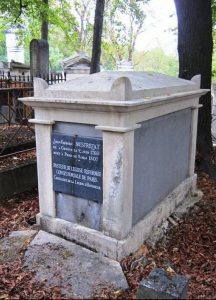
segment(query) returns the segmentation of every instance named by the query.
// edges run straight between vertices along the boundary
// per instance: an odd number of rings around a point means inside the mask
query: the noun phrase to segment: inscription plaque
[[[98,202],[102,202],[103,191],[102,191],[103,161],[103,147],[101,138],[93,138],[76,136],[72,136],[56,133],[52,133],[52,157],[53,179],[53,187],[54,191],[72,195],[78,197]]]

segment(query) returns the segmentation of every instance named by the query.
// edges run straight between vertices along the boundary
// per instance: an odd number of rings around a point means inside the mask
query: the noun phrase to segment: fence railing
[[[11,88],[34,87],[33,86],[33,76],[27,75],[11,75],[10,72],[6,72],[2,71],[4,72],[0,72],[0,89]],[[63,73],[55,73],[43,74],[37,73],[34,77],[42,78],[43,79],[50,85],[51,85],[65,81],[66,81],[66,73],[62,74]]]
[[[22,102],[18,101],[18,98],[33,96],[33,87],[24,87],[18,86],[15,88],[0,88],[0,135],[2,135],[0,142],[3,138],[3,143],[0,143],[0,156],[15,151],[16,153],[16,144],[20,144],[18,148],[23,144],[23,135],[21,134],[23,131],[28,133],[28,136],[31,135],[31,142],[35,141],[34,140],[34,129],[28,121],[29,119],[34,117],[34,111],[29,107],[24,105]],[[9,133],[7,135],[3,134],[5,130]],[[25,148],[25,145],[21,147]],[[32,148],[32,142],[31,145]]]
[[[20,140],[20,136],[19,136],[22,131],[26,132],[30,131],[32,135],[32,139],[34,139],[34,128],[28,121],[29,119],[34,117],[34,111],[29,107],[25,106],[22,102],[18,101],[18,98],[33,96],[33,77],[28,75],[11,75],[10,72],[0,72],[0,136],[1,134],[1,130],[3,130],[7,127],[12,128],[11,134],[8,134],[5,141],[3,145],[0,144],[0,156],[3,155],[12,149],[12,146],[16,140]],[[50,85],[66,81],[66,74],[56,73],[52,73],[48,74],[37,74],[35,76],[43,79]],[[13,147],[14,150],[17,147]],[[31,145],[32,148],[32,142]]]

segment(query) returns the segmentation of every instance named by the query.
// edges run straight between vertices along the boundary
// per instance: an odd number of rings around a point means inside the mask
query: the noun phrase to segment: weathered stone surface
[[[4,238],[0,240],[0,263],[7,262],[11,262],[17,259],[21,253],[25,250],[27,246],[30,242],[32,238],[36,235],[37,231],[33,230],[27,230],[25,231],[13,231],[9,236]]]
[[[137,294],[137,299],[185,299],[186,297],[187,290],[188,284],[188,279],[184,276],[179,275],[175,275],[172,279],[169,278],[166,273],[163,269],[155,268],[150,274],[148,278],[141,281]]]
[[[35,108],[35,119],[31,120],[35,125],[37,148],[40,213],[38,219],[43,229],[86,246],[117,260],[137,250],[144,240],[150,236],[152,231],[173,213],[180,203],[196,189],[196,178],[194,174],[194,168],[196,141],[196,129],[199,97],[208,91],[200,89],[200,76],[196,76],[190,81],[182,80],[164,75],[146,72],[104,72],[77,78],[51,87],[44,80],[37,78],[34,83],[34,97],[22,98],[20,101]],[[84,214],[78,212],[79,219],[59,214],[59,209],[58,193],[53,190],[52,174],[53,175],[51,138],[55,128],[55,124],[61,123],[65,129],[68,124],[78,127],[82,126],[93,127],[101,133],[103,144],[103,199],[102,212],[98,219],[97,226],[89,226],[90,222],[83,224]],[[184,133],[177,125],[178,120],[187,120],[187,125]],[[168,133],[173,131],[173,123],[177,131],[177,138],[173,141]],[[164,160],[168,166],[175,166],[175,171],[170,167],[164,172]],[[154,122],[157,135],[151,133],[152,129],[151,122]],[[144,147],[147,151],[143,154],[136,150]],[[160,145],[164,143],[163,156],[160,150]],[[176,157],[180,158],[181,164],[176,164]],[[144,154],[145,163],[140,163]],[[137,210],[137,214],[133,216],[135,206]],[[91,206],[89,210],[88,216],[92,214]],[[149,130],[148,135],[145,129],[145,124]],[[56,133],[69,134],[63,131]],[[161,131],[161,123],[165,129]],[[93,134],[92,139],[99,136]],[[180,142],[183,135],[184,143]],[[168,120],[171,115],[172,123]],[[88,137],[81,132],[81,136]],[[136,132],[140,132],[140,139]],[[73,135],[77,135],[74,129]],[[156,149],[152,154],[152,149]]]
[[[101,103],[103,100],[116,101],[124,101],[141,99],[145,101],[152,97],[171,96],[169,95],[185,92],[197,91],[200,87],[200,82],[194,79],[196,76],[190,81],[178,78],[171,77],[166,75],[152,72],[112,72],[102,72],[76,78],[57,85],[53,85],[44,90],[41,95],[43,98],[70,99],[70,101],[81,99],[99,100]],[[32,40],[31,46],[36,46],[34,50],[30,52],[38,53],[40,49],[39,44],[41,40]],[[33,96],[37,98],[37,94]],[[34,64],[36,65],[37,59]]]
[[[203,193],[199,190],[195,190],[197,191],[193,192],[186,197],[185,196],[185,200],[180,203],[172,214],[158,227],[156,227],[146,241],[150,246],[155,247],[156,243],[165,235],[167,231],[170,226],[175,226],[182,218],[185,213],[187,213],[190,208],[195,206],[197,202],[198,202],[202,199],[203,195]],[[169,221],[173,220],[173,222],[172,223]]]
[[[90,298],[94,291],[107,286],[116,289],[126,289],[128,286],[125,278],[119,263],[110,259],[103,257],[99,254],[91,251],[80,246],[43,231],[40,231],[31,243],[26,252],[24,259],[25,263],[24,264],[27,269],[35,272],[35,281],[44,281],[47,286],[60,286],[62,294],[66,296],[66,297],[77,296],[85,298]]]
[[[102,231],[93,230],[89,228],[63,220],[59,218],[51,218],[46,215],[48,214],[38,214],[37,218],[37,222],[43,230],[50,232],[57,235],[60,235],[67,239],[78,243],[95,250],[106,256],[119,261],[124,257],[136,251],[148,237],[152,236],[152,232],[156,231],[152,244],[153,243],[162,237],[168,225],[160,232],[160,230],[156,228],[161,224],[162,220],[166,220],[169,215],[184,201],[190,193],[191,187],[196,181],[196,175],[193,176],[188,178],[172,192],[162,201],[146,216],[137,224],[132,229],[125,240],[119,240],[106,235],[104,235]],[[43,205],[47,205],[47,202],[43,201]],[[104,204],[103,206],[103,215],[104,213]]]
[[[31,76],[38,76],[38,74],[47,75],[49,72],[49,45],[47,41],[43,39],[37,40],[38,39],[33,39],[30,43],[30,70]]]

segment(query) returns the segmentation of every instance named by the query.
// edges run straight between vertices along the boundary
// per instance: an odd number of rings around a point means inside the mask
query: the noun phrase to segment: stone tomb
[[[36,219],[43,229],[97,251],[108,257],[118,260],[136,250],[158,225],[164,220],[188,197],[196,191],[196,177],[194,169],[198,107],[199,97],[207,92],[200,88],[200,77],[196,76],[190,81],[155,73],[143,72],[104,72],[77,78],[57,85],[49,86],[41,79],[34,79],[34,98],[20,98],[25,104],[34,107],[36,118],[30,121],[35,123],[36,134],[38,177],[40,212]]]
[[[91,58],[87,56],[85,52],[81,51],[79,51],[71,56],[64,59],[61,64],[63,69],[63,71],[67,73],[67,78],[70,77],[71,74],[89,74],[90,72],[90,70]]]
[[[30,43],[30,72],[31,76],[44,76],[48,74],[49,74],[49,45],[47,41],[43,39],[38,40],[36,39],[32,39]]]

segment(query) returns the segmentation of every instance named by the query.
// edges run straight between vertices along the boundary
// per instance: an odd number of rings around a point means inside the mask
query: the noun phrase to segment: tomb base
[[[196,194],[196,181],[197,177],[196,174],[185,180],[175,189],[148,214],[133,227],[125,239],[120,240],[107,236],[102,232],[60,219],[61,218],[54,218],[39,214],[37,216],[37,222],[43,230],[60,236],[83,246],[93,251],[99,252],[103,255],[118,261],[131,253],[135,252],[157,227],[173,213],[174,213],[177,207],[185,202],[188,202],[188,198],[194,197],[192,196]]]

